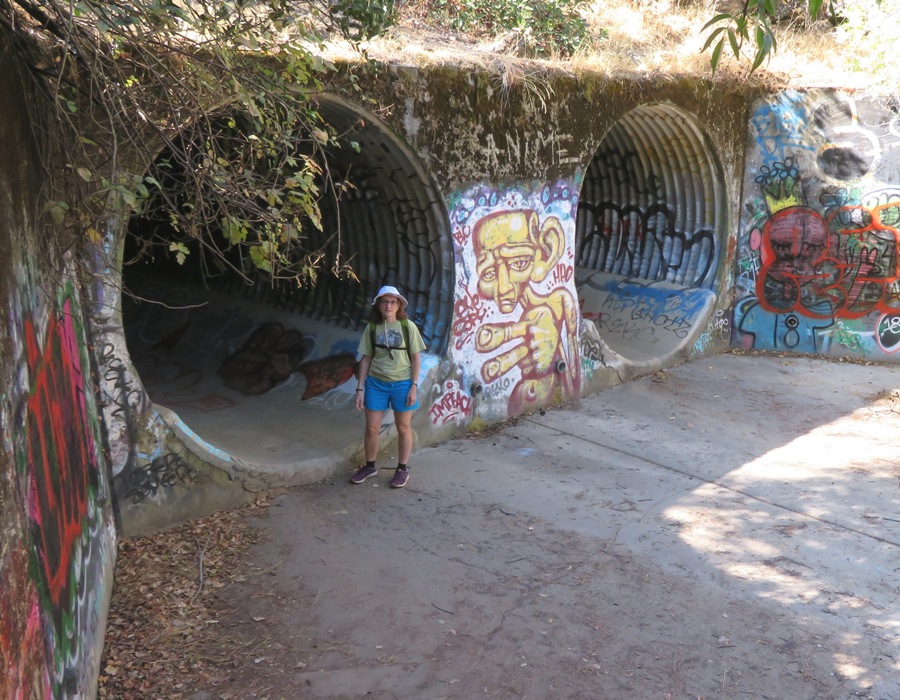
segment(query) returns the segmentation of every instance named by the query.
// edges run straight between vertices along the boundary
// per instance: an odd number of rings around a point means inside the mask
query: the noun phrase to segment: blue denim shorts
[[[373,411],[386,411],[389,407],[398,412],[415,411],[418,407],[418,397],[413,405],[406,405],[406,399],[413,380],[407,380],[392,382],[386,382],[368,375],[365,384],[365,409]]]

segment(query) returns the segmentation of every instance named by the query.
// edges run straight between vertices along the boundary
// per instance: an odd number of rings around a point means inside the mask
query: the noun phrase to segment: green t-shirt
[[[375,326],[375,345],[388,347],[372,347],[371,336],[368,323],[364,330],[357,349],[357,353],[373,357],[368,374],[383,381],[391,382],[411,379],[411,365],[409,354],[415,354],[427,349],[418,329],[412,321],[407,322],[410,347],[408,353],[406,347],[401,321],[386,324],[380,323]]]

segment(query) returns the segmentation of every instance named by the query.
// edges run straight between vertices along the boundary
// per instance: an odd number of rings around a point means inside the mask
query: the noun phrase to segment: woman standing
[[[383,286],[375,297],[370,322],[363,333],[357,351],[363,356],[359,362],[355,405],[358,411],[365,408],[365,422],[364,447],[366,461],[349,480],[356,485],[377,475],[376,459],[378,454],[381,423],[386,410],[392,407],[398,436],[398,464],[390,484],[391,488],[402,488],[407,484],[409,476],[408,462],[413,446],[413,437],[411,425],[412,412],[418,408],[418,378],[421,365],[420,353],[426,347],[415,324],[408,320],[405,311],[407,301],[394,286]]]

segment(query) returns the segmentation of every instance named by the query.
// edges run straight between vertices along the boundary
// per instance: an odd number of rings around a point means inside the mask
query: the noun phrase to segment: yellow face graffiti
[[[494,300],[501,312],[506,313],[512,312],[521,299],[523,291],[533,279],[535,264],[544,257],[539,245],[538,219],[535,212],[505,212],[482,220],[476,229],[474,239],[479,287],[481,294]]]
[[[493,300],[502,314],[520,313],[514,319],[482,324],[477,330],[475,348],[480,353],[497,353],[485,361],[481,370],[482,378],[490,384],[517,367],[521,375],[510,394],[509,405],[511,412],[518,413],[535,406],[549,403],[560,388],[564,397],[577,393],[580,376],[575,356],[577,316],[575,302],[570,292],[560,285],[543,295],[534,287],[545,282],[561,258],[565,243],[565,234],[558,218],[550,215],[540,227],[538,214],[532,210],[498,212],[482,218],[475,227],[472,237],[480,295]]]

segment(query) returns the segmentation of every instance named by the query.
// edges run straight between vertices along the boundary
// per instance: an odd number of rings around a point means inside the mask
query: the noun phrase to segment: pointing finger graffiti
[[[477,290],[481,298],[491,300],[501,320],[489,320],[476,328],[474,336],[475,351],[486,354],[497,353],[483,362],[480,373],[484,382],[490,384],[511,373],[518,372],[518,380],[510,391],[509,410],[519,413],[535,402],[548,403],[560,388],[564,395],[572,395],[580,384],[581,366],[574,358],[577,347],[577,316],[575,298],[565,284],[571,284],[573,276],[559,266],[566,247],[562,220],[556,215],[541,217],[536,209],[522,208],[515,210],[499,210],[468,220],[472,227],[471,241],[477,275]],[[520,198],[498,197],[497,202],[518,202]],[[482,306],[477,318],[485,318],[488,310]]]

